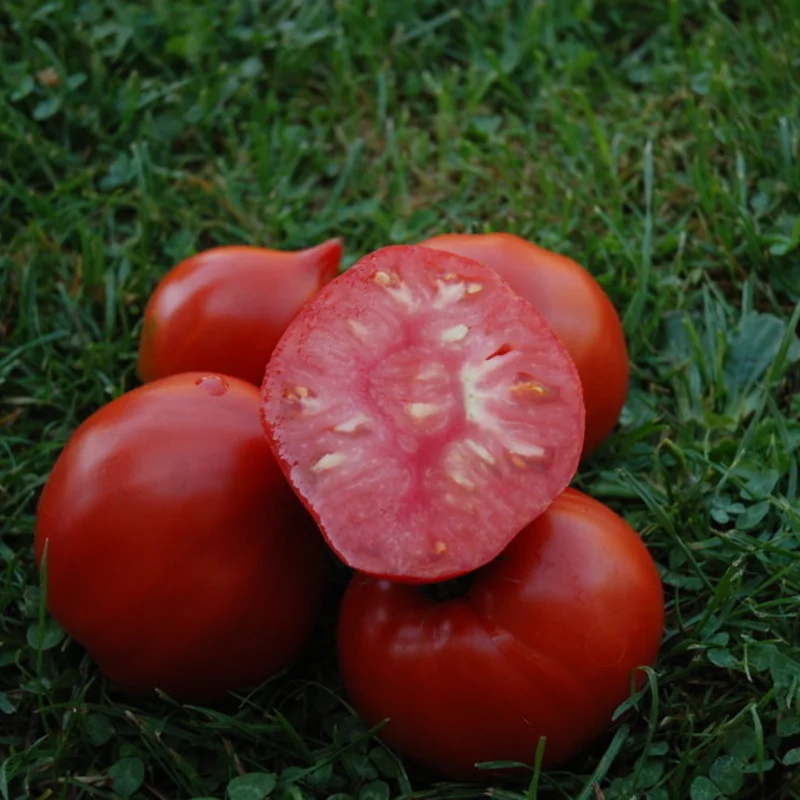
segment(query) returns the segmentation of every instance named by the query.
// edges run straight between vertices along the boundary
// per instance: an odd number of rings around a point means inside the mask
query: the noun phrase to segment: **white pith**
[[[311,471],[318,472],[329,470],[341,465],[346,459],[345,455],[341,453],[326,453],[311,466]]]
[[[363,341],[367,340],[369,332],[368,328],[362,323],[354,319],[349,319],[347,324],[352,333],[358,338]]]
[[[488,449],[474,440],[469,439],[465,441],[465,445],[480,457],[485,462],[489,464],[493,464],[497,462]]]
[[[439,412],[443,408],[440,404],[421,402],[413,402],[406,405],[405,408],[406,413],[413,419],[418,420],[423,420]]]
[[[445,330],[440,336],[441,341],[444,343],[455,343],[463,340],[467,336],[469,329],[467,325],[463,324],[459,324]]]
[[[299,385],[286,392],[286,397],[296,404],[299,405],[304,415],[311,415],[316,414],[323,410],[324,406],[320,399],[312,394],[307,387]]]
[[[508,356],[499,356],[492,359],[465,364],[462,368],[460,376],[463,389],[464,407],[466,419],[474,423],[493,435],[500,445],[510,453],[526,458],[540,458],[547,454],[545,449],[533,442],[511,435],[507,428],[487,406],[491,400],[502,400],[507,391],[507,387],[501,383],[488,390],[480,387],[485,378],[502,365]]]
[[[432,303],[434,308],[441,309],[462,299],[467,290],[463,282],[447,283],[437,279],[437,294]]]
[[[352,433],[368,424],[372,421],[371,417],[363,413],[359,413],[353,417],[338,424],[333,429],[334,431],[344,433]]]
[[[402,280],[396,273],[381,270],[372,274],[372,280],[394,301],[408,309],[408,329],[414,342],[414,330],[426,330],[419,342],[420,355],[405,381],[388,392],[380,388],[378,407],[370,414],[359,411],[357,404],[326,429],[328,433],[342,435],[310,447],[305,465],[311,473],[351,474],[363,460],[352,456],[351,448],[355,433],[380,434],[382,423],[375,425],[386,405],[399,404],[402,411],[400,436],[417,436],[442,431],[449,420],[457,425],[461,412],[468,427],[466,432],[447,445],[435,470],[447,482],[473,493],[491,475],[503,470],[503,460],[508,459],[514,468],[526,469],[532,460],[545,458],[548,450],[536,441],[536,428],[525,423],[515,425],[507,419],[509,405],[519,407],[523,394],[526,402],[548,391],[525,373],[513,371],[520,355],[517,349],[488,336],[469,309],[467,298],[484,290],[482,283],[465,281],[448,274],[423,288]],[[327,407],[317,395],[318,387],[294,386],[285,395],[302,414],[315,414]],[[350,316],[344,320],[346,332],[367,344],[374,338],[370,326]],[[443,345],[441,361],[431,356],[428,352],[430,336]],[[459,315],[455,308],[463,300],[465,312]],[[389,350],[378,362],[394,354]],[[452,383],[458,369],[454,395]],[[400,352],[407,359],[408,349]],[[502,376],[492,375],[502,369]]]

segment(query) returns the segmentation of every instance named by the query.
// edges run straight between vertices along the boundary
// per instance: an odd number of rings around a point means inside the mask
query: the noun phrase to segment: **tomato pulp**
[[[663,594],[658,570],[639,536],[616,513],[584,494],[568,489],[512,541],[501,557],[477,573],[467,595],[437,603],[420,588],[354,575],[343,600],[338,629],[338,651],[342,677],[354,707],[370,727],[389,718],[380,736],[407,756],[454,780],[471,780],[489,776],[475,768],[477,762],[512,761],[532,764],[541,737],[545,736],[544,766],[558,765],[576,754],[607,727],[617,706],[629,696],[633,673],[638,686],[645,676],[635,668],[655,663],[663,628]]]
[[[191,370],[216,371],[246,380],[260,387],[267,361],[284,330],[302,305],[337,274],[342,252],[342,240],[332,239],[312,248],[290,252],[250,246],[226,246],[203,251],[182,262],[167,273],[155,289],[146,307],[139,351],[138,372],[144,382]]]
[[[473,258],[497,271],[504,280],[542,314],[559,337],[575,362],[583,388],[586,413],[586,426],[583,456],[588,456],[610,434],[618,420],[627,397],[629,374],[627,347],[621,321],[611,301],[591,273],[570,258],[547,250],[512,234],[495,233],[491,234],[445,234],[426,240],[423,245]]]
[[[312,521],[287,484],[264,438],[259,419],[259,390],[246,382],[217,374],[187,373],[155,381],[113,400],[82,423],[62,451],[46,483],[37,510],[35,549],[39,566],[46,552],[47,604],[52,615],[73,638],[84,645],[104,673],[119,686],[134,692],[166,691],[178,699],[196,702],[217,700],[228,690],[253,686],[291,663],[310,637],[324,592],[324,546]]]
[[[570,358],[543,318],[499,279],[496,272],[472,260],[422,247],[393,245],[365,257],[306,304],[282,337],[265,372],[262,413],[266,433],[284,472],[317,521],[332,548],[346,564],[365,573],[413,582],[430,582],[468,572],[488,562],[569,483],[576,469],[583,440],[584,412],[579,378]]]

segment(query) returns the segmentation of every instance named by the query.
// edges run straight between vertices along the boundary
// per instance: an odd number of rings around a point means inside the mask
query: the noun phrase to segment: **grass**
[[[795,0],[571,2],[340,0],[88,2],[7,0],[0,11],[0,783],[0,798],[264,798],[454,798],[624,800],[800,798],[800,502],[798,498],[800,250],[800,16]],[[337,234],[346,238],[348,264],[371,249],[448,230],[510,230],[571,256],[593,271],[624,315],[633,366],[631,393],[618,431],[580,471],[576,484],[622,513],[642,534],[662,570],[668,607],[662,653],[646,689],[626,705],[610,733],[569,766],[529,778],[499,780],[486,790],[431,782],[384,748],[348,709],[333,665],[332,604],[304,663],[258,690],[213,710],[125,696],[104,681],[86,656],[45,616],[31,552],[36,498],[60,449],[81,418],[137,383],[133,370],[143,303],[162,273],[183,257],[213,244],[242,242],[295,249]]]

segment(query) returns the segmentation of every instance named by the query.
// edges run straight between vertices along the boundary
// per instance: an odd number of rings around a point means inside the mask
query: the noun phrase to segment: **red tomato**
[[[266,364],[280,336],[302,305],[337,275],[342,251],[342,240],[332,239],[310,249],[288,252],[245,246],[220,247],[201,252],[177,265],[158,284],[146,307],[139,353],[138,372],[144,381],[192,370],[216,371],[261,385]]]
[[[606,728],[616,707],[628,697],[633,669],[654,663],[663,630],[663,597],[659,573],[639,536],[618,516],[602,504],[577,491],[567,490],[511,543],[502,556],[477,574],[466,596],[436,603],[419,588],[356,575],[345,593],[339,622],[338,647],[341,671],[351,702],[369,726],[390,719],[380,736],[408,756],[450,778],[464,781],[481,777],[474,763],[501,759],[532,763],[539,739],[546,735],[545,763],[548,767],[568,760]]]
[[[47,603],[53,616],[72,637],[83,644],[112,682],[135,693],[161,689],[184,701],[211,701],[224,695],[225,691],[255,685],[291,663],[312,633],[324,590],[324,545],[313,523],[285,481],[265,441],[259,420],[259,390],[238,379],[202,373],[188,373],[159,380],[127,393],[94,413],[78,428],[59,457],[43,491],[37,513],[36,556],[40,565],[46,548]]]
[[[263,390],[264,427],[285,473],[320,525],[331,547],[347,565],[366,573],[410,581],[433,581],[470,571],[494,558],[520,529],[544,509],[568,484],[576,469],[583,437],[583,408],[579,379],[570,358],[542,318],[491,270],[471,260],[427,248],[400,246],[384,248],[362,259],[307,304],[288,328],[267,368]]]
[[[496,270],[505,281],[541,313],[562,341],[575,363],[583,386],[586,412],[586,426],[583,457],[590,454],[611,432],[618,420],[628,393],[629,364],[626,343],[620,319],[611,301],[591,274],[573,260],[537,246],[512,234],[497,233],[493,234],[455,234],[436,236],[421,243],[426,246],[444,250],[475,259]]]

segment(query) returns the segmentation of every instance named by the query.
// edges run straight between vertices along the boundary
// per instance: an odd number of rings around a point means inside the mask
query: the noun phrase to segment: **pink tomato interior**
[[[351,567],[373,575],[411,581],[436,581],[467,572],[490,561],[567,486],[577,466],[583,440],[584,410],[580,385],[573,363],[545,321],[493,271],[471,260],[418,246],[394,246],[372,253],[339,277],[306,306],[285,333],[268,366],[263,387],[263,418],[268,437],[292,485],[318,522],[332,549]]]

